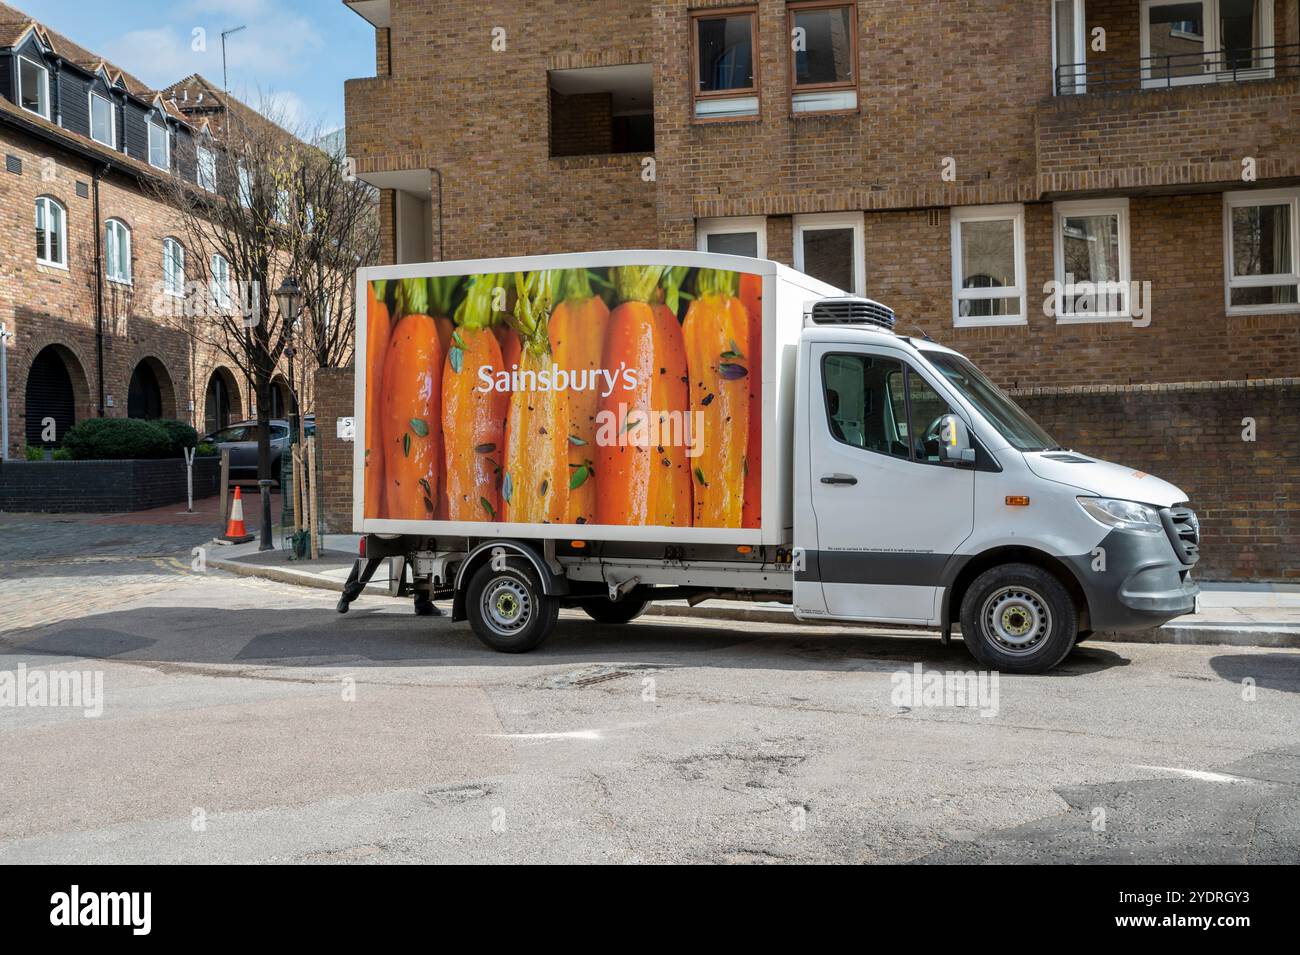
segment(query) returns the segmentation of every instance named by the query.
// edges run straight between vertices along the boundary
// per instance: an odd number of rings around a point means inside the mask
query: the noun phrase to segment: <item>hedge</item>
[[[189,440],[191,446],[197,443],[197,435],[193,428],[176,421],[153,421],[125,418],[90,418],[77,423],[65,434],[62,445],[75,460],[157,459],[181,456],[182,442]]]

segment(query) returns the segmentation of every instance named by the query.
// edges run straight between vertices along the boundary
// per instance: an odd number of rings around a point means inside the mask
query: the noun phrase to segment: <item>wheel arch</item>
[[[465,604],[465,586],[477,569],[497,555],[524,559],[533,568],[547,596],[560,596],[569,593],[568,580],[555,573],[537,546],[531,542],[514,539],[499,539],[481,542],[469,552],[458,568],[455,580],[452,613],[452,620],[457,621],[466,619]]]
[[[953,562],[945,574],[941,620],[946,630],[959,620],[961,603],[971,583],[983,572],[998,565],[1014,563],[1024,563],[1039,567],[1053,575],[1068,591],[1078,610],[1078,630],[1090,629],[1090,610],[1085,590],[1070,566],[1055,556],[1034,547],[1010,545],[996,548]]]

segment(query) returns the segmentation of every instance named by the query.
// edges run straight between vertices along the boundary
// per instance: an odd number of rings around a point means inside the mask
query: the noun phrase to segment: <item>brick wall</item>
[[[98,356],[95,315],[95,245],[93,169],[88,161],[4,125],[0,130],[0,152],[21,159],[22,174],[0,171],[0,321],[15,334],[9,348],[10,455],[19,456],[24,442],[28,369],[45,346],[58,346],[72,379],[78,420],[98,414]],[[147,361],[159,376],[164,416],[182,420],[204,430],[204,398],[209,378],[222,367],[243,392],[243,376],[221,356],[199,344],[160,307],[163,238],[179,234],[175,214],[135,180],[113,173],[100,182],[101,223],[117,217],[131,229],[132,285],[105,282],[103,366],[106,417],[126,417],[131,376],[139,362]],[[38,196],[52,196],[65,208],[67,220],[67,269],[37,264],[33,239],[34,204]],[[193,260],[187,262],[187,279],[197,279]],[[236,393],[236,409],[248,404]],[[86,197],[78,195],[78,184],[85,184]]]
[[[564,95],[552,90],[550,94],[550,152],[554,157],[609,153],[613,143],[612,94],[599,93]]]
[[[1300,538],[1300,381],[1293,379],[1286,386],[1234,387],[1210,386],[1144,390],[1124,393],[1066,392],[1017,395],[1017,400],[1064,446],[1151,473],[1182,488],[1202,521],[1202,558],[1195,572],[1203,579],[1300,580],[1295,554]],[[1243,440],[1247,419],[1254,420],[1254,441]]]
[[[13,461],[0,464],[0,511],[62,513],[114,513],[141,510],[187,501],[186,467],[182,459],[162,460],[34,462]],[[220,483],[220,460],[216,457],[195,459],[193,492],[196,500],[217,493]]]
[[[318,501],[320,520],[325,533],[352,533],[352,497],[353,443],[338,440],[336,423],[340,417],[352,417],[354,413],[354,379],[352,368],[320,369],[315,376],[316,417],[320,483],[320,495]]]

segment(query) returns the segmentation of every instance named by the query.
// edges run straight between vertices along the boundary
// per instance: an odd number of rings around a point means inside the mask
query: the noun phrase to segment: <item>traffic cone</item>
[[[236,485],[234,498],[226,532],[217,539],[225,543],[235,544],[248,542],[254,539],[254,535],[249,534],[246,530],[243,511],[241,488]]]

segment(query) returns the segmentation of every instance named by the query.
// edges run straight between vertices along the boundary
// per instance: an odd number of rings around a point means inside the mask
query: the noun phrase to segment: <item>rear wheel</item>
[[[980,663],[989,668],[1012,673],[1040,673],[1051,669],[1064,659],[1076,642],[1077,615],[1073,600],[1067,590],[1053,575],[1039,567],[1027,564],[1009,564],[988,569],[973,581],[962,600],[961,619],[963,639],[968,650]]]
[[[607,624],[623,624],[628,623],[640,616],[650,604],[648,600],[625,599],[615,602],[602,598],[593,601],[583,602],[581,606],[584,612],[595,621]]]
[[[542,587],[533,570],[522,560],[509,559],[497,569],[491,562],[482,565],[472,576],[466,590],[465,605],[471,627],[482,642],[498,652],[521,653],[533,650],[549,636],[557,622],[559,606],[554,599],[545,595]]]

